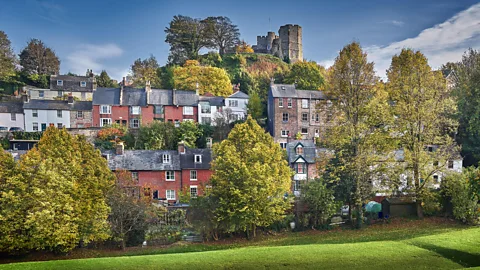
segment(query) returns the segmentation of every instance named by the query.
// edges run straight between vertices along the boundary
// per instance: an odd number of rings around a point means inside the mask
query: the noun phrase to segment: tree
[[[236,45],[235,50],[236,53],[254,53],[254,50],[252,48],[246,41],[242,40]]]
[[[453,87],[452,92],[457,100],[459,126],[458,130],[457,141],[462,147],[462,155],[464,158],[464,166],[477,165],[480,160],[480,72],[480,54],[475,50],[470,49],[463,56],[462,61],[455,64],[450,64],[445,67],[449,73],[453,83]]]
[[[21,51],[20,56],[20,65],[22,66],[22,70],[25,74],[30,75],[36,74],[41,75],[52,75],[59,74],[60,66],[60,61],[53,50],[45,45],[41,40],[35,39],[31,39],[28,43],[26,47]]]
[[[326,182],[321,178],[319,178],[309,182],[302,187],[301,199],[307,206],[310,211],[313,215],[313,223],[312,225],[316,227],[320,225],[326,224],[328,220],[337,210],[337,205],[335,201],[334,192],[332,189],[328,188]]]
[[[186,16],[176,15],[165,29],[166,37],[165,42],[170,43],[170,48],[169,63],[182,65],[187,60],[197,59],[199,52],[202,48],[213,48],[214,45],[209,37],[209,24],[204,20],[196,19]]]
[[[333,99],[334,125],[329,126],[324,141],[327,147],[335,151],[335,157],[331,172],[331,178],[339,180],[341,176],[350,175],[354,183],[353,196],[357,213],[357,227],[361,227],[363,221],[362,204],[372,193],[372,181],[381,175],[383,165],[386,158],[382,155],[389,152],[389,135],[388,124],[391,120],[386,93],[381,87],[377,87],[377,79],[375,75],[373,62],[367,62],[367,54],[363,52],[359,43],[354,42],[344,47],[335,60],[329,79],[330,86],[327,92],[329,97]]]
[[[160,88],[161,84],[160,80],[157,74],[159,67],[158,63],[155,57],[152,54],[150,57],[143,60],[139,58],[131,65],[131,72],[133,76],[133,81],[135,86],[140,87],[145,87],[147,81],[150,81],[152,87]]]
[[[453,140],[448,136],[451,134],[450,130],[455,130],[456,124],[450,117],[456,110],[455,101],[451,96],[441,72],[433,72],[428,64],[427,59],[421,52],[408,49],[403,49],[400,54],[393,57],[391,65],[387,72],[389,82],[387,87],[396,119],[394,125],[394,133],[399,135],[400,146],[403,148],[405,173],[407,184],[411,189],[411,194],[416,198],[418,217],[423,218],[422,199],[422,192],[429,187],[435,173],[439,172],[445,167],[447,162],[457,150],[453,145]],[[438,145],[438,149],[431,145]]]
[[[475,224],[479,222],[479,210],[478,212],[480,195],[478,188],[476,190],[474,183],[479,184],[479,172],[477,168],[470,167],[464,169],[463,173],[457,173],[449,174],[442,180],[441,187],[442,194],[451,201],[453,208],[453,215],[456,219],[469,224]]]
[[[217,96],[229,96],[233,92],[230,80],[225,70],[220,68],[200,66],[197,60],[188,60],[183,67],[176,67],[173,71],[174,75],[173,79],[175,88],[183,90],[194,90],[198,88],[199,92],[201,95],[207,92]]]
[[[250,94],[250,97],[247,106],[247,110],[248,114],[252,116],[252,118],[256,120],[258,122],[263,116],[263,106],[259,96],[256,92],[254,92]]]
[[[154,121],[147,125],[141,126],[138,131],[138,135],[135,139],[134,145],[129,145],[129,148],[151,150],[170,150],[177,149],[178,139],[177,131],[173,123],[167,123],[156,121]]]
[[[96,78],[97,86],[100,87],[105,87],[110,88],[117,87],[117,86],[109,76],[107,72],[104,70],[102,70],[100,74],[95,76]]]
[[[11,43],[7,36],[5,32],[0,31],[0,81],[8,81],[10,77],[15,76],[15,70],[16,58],[12,48]]]
[[[297,89],[310,90],[318,90],[324,83],[324,79],[321,72],[319,65],[315,62],[300,61],[293,64],[291,68],[289,73],[285,76],[285,82],[290,84],[297,83]]]
[[[217,222],[225,223],[230,225],[230,231],[237,230],[247,232],[247,236],[255,236],[256,226],[267,226],[282,218],[291,204],[284,196],[290,190],[291,178],[291,170],[283,156],[282,150],[264,130],[249,116],[245,123],[237,124],[226,139],[213,147],[214,159],[212,163],[212,169],[214,173],[211,178],[211,195],[218,203],[214,213]]]
[[[197,140],[201,137],[202,133],[202,132],[199,127],[198,123],[197,123],[193,121],[185,121],[181,122],[177,133],[179,136],[178,140],[184,142],[186,146],[192,148],[196,148],[196,144]]]
[[[239,41],[240,33],[237,26],[233,24],[229,18],[222,16],[217,17],[209,17],[205,19],[206,23],[208,26],[208,37],[215,46],[219,49],[219,53],[222,57],[228,50],[232,50]]]

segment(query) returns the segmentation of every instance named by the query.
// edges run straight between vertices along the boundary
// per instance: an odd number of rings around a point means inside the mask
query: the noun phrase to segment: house
[[[231,114],[229,114],[229,120],[233,122],[234,121],[245,119],[247,115],[247,106],[249,98],[250,97],[246,94],[238,90],[236,90],[233,94],[225,98],[225,109],[229,109],[231,110]]]
[[[93,94],[96,90],[97,86],[96,80],[94,74],[90,72],[89,76],[80,76],[58,75],[52,75],[50,78],[50,91],[57,93],[57,96],[64,96],[69,94],[80,100],[85,101],[91,101],[93,98]]]
[[[319,157],[319,151],[326,151],[326,149],[318,149],[314,142],[310,140],[294,140],[287,143],[286,148],[289,166],[293,169],[294,173],[292,180],[292,190],[295,195],[299,197],[301,188],[307,181],[313,179],[318,176],[317,165],[317,160]]]
[[[25,131],[31,132],[34,131],[45,131],[48,126],[52,125],[61,128],[83,128],[90,127],[92,122],[91,114],[92,108],[92,101],[75,101],[72,96],[68,96],[68,100],[26,100],[23,105],[24,109],[25,125]]]
[[[154,112],[154,119],[164,122],[169,122],[174,123],[178,127],[179,123],[185,121],[197,121],[198,117],[198,96],[195,91],[181,90],[151,89],[148,96],[147,104],[153,108]]]
[[[181,141],[178,148],[178,152],[180,156],[180,161],[182,173],[182,187],[186,187],[190,193],[191,197],[196,197],[198,195],[203,195],[204,189],[207,188],[207,183],[208,183],[213,172],[210,169],[210,164],[212,160],[212,153],[211,149],[193,149],[186,147]]]
[[[198,104],[198,123],[203,124],[210,124],[215,125],[215,118],[220,117],[224,107],[225,107],[225,98],[221,97],[211,96],[200,96]]]
[[[0,126],[5,127],[9,129],[13,127],[17,127],[25,129],[25,123],[24,119],[23,106],[22,102],[18,102],[0,102]]]
[[[267,106],[268,114],[268,125],[269,131],[276,142],[280,143],[281,147],[285,149],[287,142],[299,134],[302,140],[312,140],[323,135],[331,120],[331,113],[329,109],[331,103],[327,98],[322,91],[316,90],[296,90],[295,85],[279,84],[271,84],[268,95],[268,102]]]

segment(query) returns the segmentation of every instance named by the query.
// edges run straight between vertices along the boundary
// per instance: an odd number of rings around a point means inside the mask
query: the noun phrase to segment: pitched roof
[[[168,105],[191,106],[196,106],[198,103],[198,97],[195,91],[184,90],[158,89],[152,89],[150,95],[149,104],[156,105]],[[175,96],[175,102],[173,101]]]
[[[247,94],[241,91],[236,91],[236,92],[229,96],[228,98],[234,98],[247,99],[250,97]]]
[[[55,91],[56,90],[68,91],[79,92],[92,92],[94,87],[94,77],[80,76],[58,75],[52,75],[50,79],[50,89]],[[81,81],[86,82],[86,87],[81,87]],[[57,80],[62,80],[63,82],[61,86],[57,84]]]
[[[58,100],[31,100],[27,103],[24,103],[23,106],[24,109],[29,109],[52,110],[58,110],[81,111],[88,111],[92,110],[92,101],[74,101],[73,104],[68,104],[68,101]]]
[[[318,90],[297,90],[294,84],[288,85],[290,84],[272,84],[274,85],[270,85],[270,90],[273,97],[280,97],[303,98],[322,99],[326,99],[325,95],[322,91]]]
[[[156,105],[171,105],[172,103],[172,92],[171,90],[161,89],[152,89],[150,93],[149,102],[149,104]]]
[[[210,169],[210,164],[212,160],[212,153],[211,149],[193,149],[186,147],[184,148],[186,149],[184,154],[180,154],[181,168],[184,169]],[[195,163],[195,155],[200,155],[201,157],[201,163]]]
[[[93,105],[119,105],[120,103],[120,88],[97,88],[95,92],[93,94]]]
[[[146,98],[146,94],[145,89],[141,89],[135,88],[125,87],[124,90],[122,97],[122,105],[137,106],[146,106],[147,101]]]
[[[225,106],[225,98],[221,97],[213,96],[200,96],[199,98],[199,102],[207,102],[211,105],[209,106]]]
[[[19,102],[0,102],[0,113],[23,113],[23,103]]]
[[[317,148],[314,142],[310,140],[295,140],[290,142],[287,145],[287,152],[289,163],[294,163],[300,156],[308,163],[314,163],[316,162],[317,152]],[[297,155],[296,151],[296,147],[301,144],[303,148],[303,154],[301,155]]]
[[[116,155],[114,150],[109,150],[107,151],[103,151],[102,154],[109,154],[108,164],[110,169],[113,170],[123,169],[131,171],[158,171],[177,170],[181,170],[180,165],[180,160],[178,152],[174,150],[125,150],[123,155]],[[163,163],[163,154],[166,154],[170,155],[170,163]]]

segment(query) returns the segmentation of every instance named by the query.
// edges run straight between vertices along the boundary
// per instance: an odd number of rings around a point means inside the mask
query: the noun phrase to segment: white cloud
[[[395,20],[386,20],[388,21],[384,21],[380,23],[391,24],[392,24],[392,25],[400,27],[404,25],[405,23],[403,21]]]
[[[123,54],[123,50],[116,44],[111,43],[109,44],[98,45],[90,44],[84,44],[80,45],[71,53],[67,57],[67,61],[68,71],[79,74],[84,74],[87,69],[92,69],[94,73],[100,73],[102,69],[106,69],[111,77],[117,79],[125,75],[129,72],[116,68],[112,67],[108,67],[104,64],[104,60],[110,59],[121,56]]]
[[[461,60],[462,54],[469,48],[480,48],[480,4],[475,4],[469,8],[458,13],[444,22],[422,31],[417,36],[389,44],[385,46],[369,46],[364,48],[368,54],[369,61],[374,61],[377,73],[381,77],[385,78],[387,69],[390,65],[392,56],[400,53],[403,48],[409,48],[420,51],[428,57],[430,66],[435,69],[447,62],[455,62]]]

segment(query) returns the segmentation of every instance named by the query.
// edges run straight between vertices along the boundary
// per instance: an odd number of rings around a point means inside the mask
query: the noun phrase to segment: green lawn
[[[361,231],[348,230],[344,231],[297,233],[250,242],[231,243],[227,245],[192,245],[163,250],[170,252],[176,251],[185,253],[116,257],[20,263],[0,265],[0,269],[162,269],[324,269],[454,269],[480,266],[480,228],[469,228],[461,226],[432,225],[430,230],[414,222],[417,227],[401,226],[373,226]],[[195,248],[226,249],[200,252],[193,252]]]

